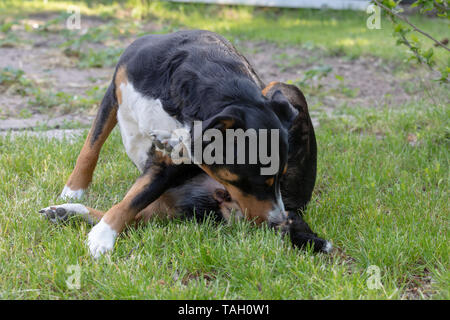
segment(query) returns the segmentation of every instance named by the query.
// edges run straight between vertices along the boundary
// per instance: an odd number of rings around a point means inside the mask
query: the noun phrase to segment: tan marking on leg
[[[94,133],[96,124],[94,123],[90,130],[77,160],[75,167],[66,184],[69,188],[73,190],[86,189],[92,180],[93,173],[97,163],[101,148],[112,130],[117,123],[117,110],[115,107],[110,113],[101,133],[93,144],[91,140]],[[98,122],[98,119],[94,120]]]
[[[166,192],[161,197],[141,211],[136,215],[135,220],[136,224],[139,223],[146,223],[152,218],[157,216],[161,218],[166,217],[171,218],[175,217],[178,212],[176,210],[173,199],[171,194]],[[106,212],[102,211],[89,207],[85,206],[89,212],[89,216],[96,222],[100,221],[102,219]]]
[[[115,92],[119,105],[122,104],[122,93],[120,88],[121,84],[127,84],[128,82],[126,67],[123,65],[121,66],[120,66],[116,73],[115,78],[115,82],[114,80],[115,86]]]
[[[127,193],[122,201],[115,205],[106,212],[103,219],[109,226],[117,232],[120,233],[125,227],[127,225],[134,220],[139,211],[135,211],[137,210],[131,206],[132,201],[150,184],[152,183],[153,177],[155,174],[157,169],[150,169],[149,172],[137,179],[137,180],[131,188]]]
[[[100,221],[103,216],[104,216],[105,212],[85,206],[89,212],[89,216],[95,220],[93,221],[97,221],[96,222]]]
[[[170,157],[166,156],[158,152],[152,158],[153,162],[152,166],[148,169],[146,173],[137,179],[135,183],[127,193],[122,201],[115,205],[107,211],[103,218],[104,221],[113,229],[118,233],[119,233],[129,224],[137,219],[138,220],[144,219],[146,221],[158,211],[165,212],[170,216],[176,213],[174,209],[173,200],[169,196],[167,191],[145,208],[139,211],[132,205],[134,199],[148,187],[154,181],[154,177],[165,167],[162,164],[170,165],[172,163]]]

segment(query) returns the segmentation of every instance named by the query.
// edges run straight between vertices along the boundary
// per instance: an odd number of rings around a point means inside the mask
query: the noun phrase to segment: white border
[[[208,3],[223,4],[237,4],[259,6],[278,7],[301,8],[320,8],[343,9],[366,10],[368,5],[369,5],[370,1],[366,0],[168,0],[174,2]]]

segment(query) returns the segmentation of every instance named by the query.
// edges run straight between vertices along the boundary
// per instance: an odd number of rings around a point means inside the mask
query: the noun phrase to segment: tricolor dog
[[[53,206],[42,210],[48,217],[58,220],[74,214],[84,216],[91,222],[99,221],[88,234],[88,244],[91,254],[95,257],[113,249],[116,236],[135,220],[146,220],[155,213],[162,212],[172,215],[180,213],[189,216],[194,211],[201,215],[212,211],[218,218],[228,220],[233,215],[242,216],[259,224],[265,222],[289,236],[294,245],[300,247],[309,244],[317,251],[331,251],[330,243],[316,236],[302,219],[301,215],[311,197],[316,175],[316,141],[305,98],[297,87],[275,82],[265,86],[246,59],[223,37],[209,31],[194,30],[162,35],[149,35],[138,39],[127,48],[119,60],[111,83],[101,103],[99,111],[61,196],[66,199],[80,199],[90,184],[102,145],[118,122],[127,154],[142,173],[122,200],[107,211],[101,212],[76,203]],[[230,130],[251,130],[267,133],[267,137],[258,137],[258,150],[264,150],[271,155],[272,164],[257,159],[253,162],[227,161],[239,158],[242,151],[247,152],[245,159],[251,158],[255,146],[247,142],[245,150],[229,149],[230,141],[223,141],[223,148],[218,148],[212,153],[220,160],[213,163],[196,161],[194,146],[198,138],[193,125],[201,123],[200,136],[207,131],[226,134]],[[192,142],[179,141],[191,162],[175,162],[171,153],[157,147],[170,144],[172,133],[181,130],[188,132]],[[200,144],[203,149],[210,147],[213,141],[203,139]],[[277,170],[263,172],[275,164]],[[218,153],[219,149],[226,152],[223,156]],[[276,137],[275,144],[269,137]]]

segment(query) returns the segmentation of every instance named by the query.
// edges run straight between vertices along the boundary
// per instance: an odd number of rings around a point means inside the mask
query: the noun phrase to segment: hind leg
[[[117,123],[117,110],[118,106],[112,86],[110,85],[102,101],[95,120],[91,128],[76,162],[75,167],[66,184],[60,196],[62,199],[80,199],[92,180],[93,173],[97,163],[101,148],[112,130]]]

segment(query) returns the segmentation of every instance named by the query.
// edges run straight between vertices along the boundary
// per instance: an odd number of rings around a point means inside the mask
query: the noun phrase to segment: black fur
[[[129,77],[138,91],[147,96],[161,99],[165,110],[181,122],[185,122],[193,120],[205,120],[218,113],[226,106],[235,103],[248,103],[249,108],[264,104],[264,100],[260,92],[262,81],[258,85],[252,80],[255,76],[248,64],[225,39],[212,32],[197,30],[191,31],[182,31],[166,35],[151,35],[140,38],[127,48],[119,61],[119,65],[126,64]]]
[[[97,140],[101,134],[104,128],[104,125],[111,114],[118,106],[116,97],[114,93],[114,84],[112,83],[108,88],[106,93],[102,100],[99,110],[96,117],[95,122],[93,134],[91,138],[91,144],[93,145]]]
[[[286,164],[288,149],[288,136],[285,119],[278,117],[277,113],[284,102],[269,100],[261,94],[262,83],[244,58],[222,37],[212,32],[197,30],[191,31],[182,31],[166,35],[151,35],[140,38],[127,48],[120,60],[118,66],[125,65],[128,77],[135,89],[145,96],[160,99],[166,112],[184,124],[191,125],[193,120],[207,121],[219,114],[234,120],[239,120],[243,129],[280,129],[280,169]],[[279,175],[276,175],[276,184],[267,188],[264,182],[268,177],[261,177],[259,173],[261,164],[256,165],[233,165],[226,168],[243,178],[238,181],[233,182],[238,188],[260,199],[275,199],[279,185]],[[216,169],[225,166],[212,166]],[[283,117],[286,113],[278,112]]]
[[[164,35],[151,35],[140,38],[128,47],[120,59],[117,67],[126,66],[128,79],[132,82],[135,89],[145,96],[161,100],[165,111],[182,123],[192,127],[192,120],[203,120],[204,129],[213,128],[225,129],[223,123],[228,119],[234,128],[249,129],[278,129],[280,133],[279,148],[280,167],[272,185],[265,183],[269,177],[260,175],[261,162],[255,165],[212,165],[208,168],[213,172],[225,168],[240,178],[232,181],[219,181],[232,185],[245,194],[275,203],[281,191],[286,209],[295,214],[304,210],[311,197],[316,175],[316,156],[317,150],[314,132],[303,95],[298,89],[292,86],[283,86],[265,97],[261,91],[264,85],[247,61],[230,43],[220,36],[209,31],[193,30]],[[167,189],[182,186],[186,183],[186,178],[199,173],[199,171],[190,171],[191,166],[150,163],[148,168],[158,165],[160,170],[155,176],[154,180],[143,193],[137,196],[133,204],[136,208],[143,208],[156,199]],[[303,220],[293,219],[291,223],[283,223],[288,229],[292,242],[300,247],[309,242],[313,243],[316,249],[321,249],[320,245],[324,245],[324,240],[319,241]],[[200,192],[199,197],[191,193],[188,208],[195,202],[197,210],[204,211],[214,206],[206,194],[204,198]],[[288,172],[284,177],[281,172],[288,163]],[[277,221],[274,226],[281,225]]]
[[[214,182],[209,176],[204,173],[201,173],[193,178],[185,181],[185,183],[169,191],[171,195],[175,200],[175,206],[183,218],[192,219],[202,222],[208,217],[212,218],[213,221],[218,222],[225,220],[221,211],[220,202],[214,197],[214,193],[219,187],[225,194],[226,192],[224,187]]]

